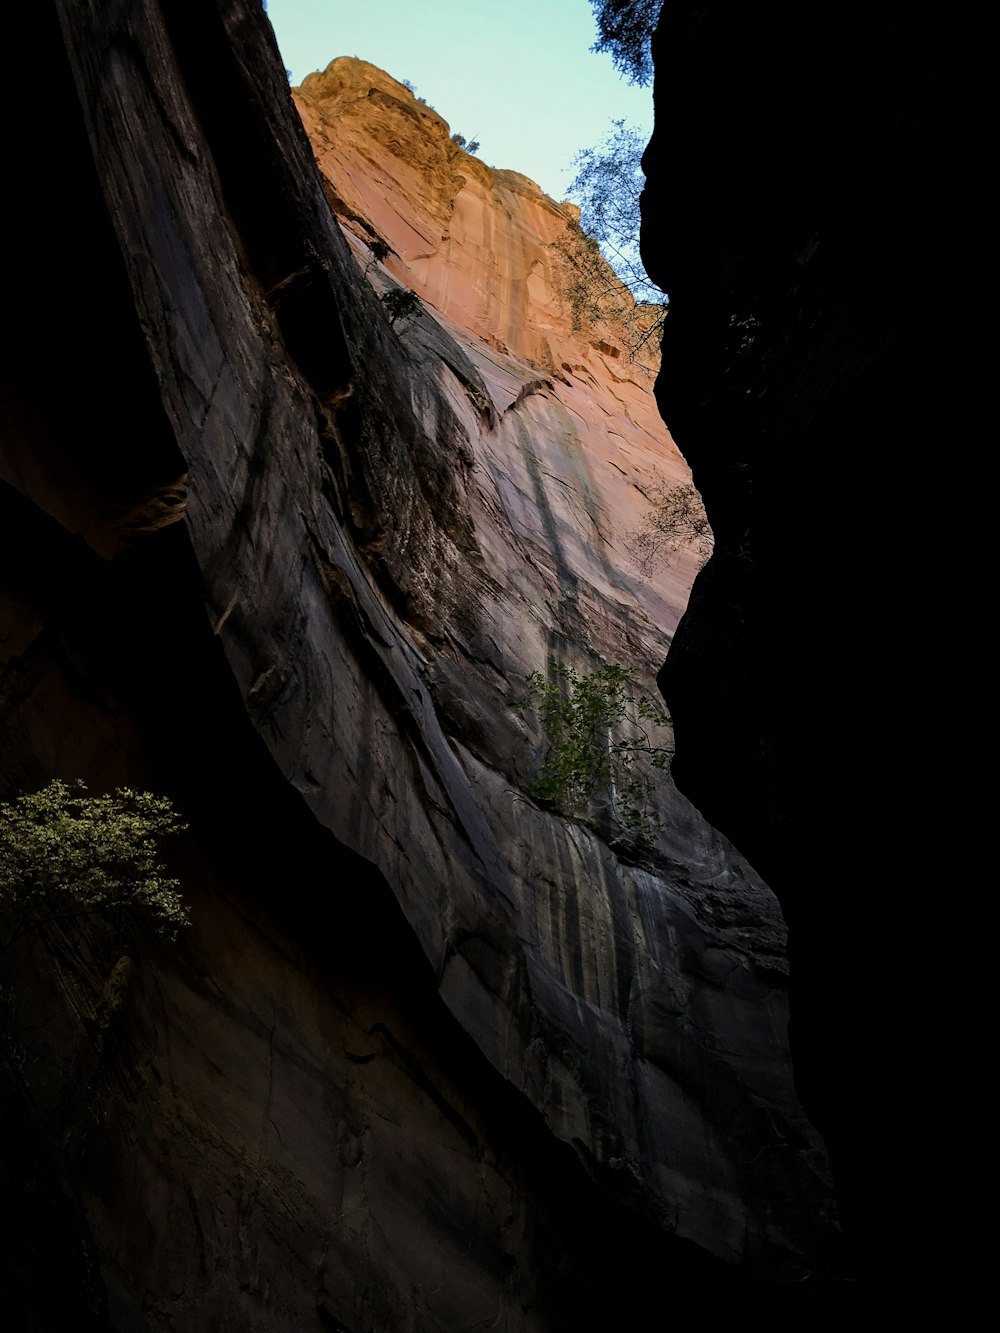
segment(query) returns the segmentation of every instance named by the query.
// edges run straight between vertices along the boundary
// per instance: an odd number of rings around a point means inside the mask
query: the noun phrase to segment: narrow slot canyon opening
[[[856,1310],[903,1165],[890,1153],[880,1176],[861,1094],[870,1072],[877,1121],[900,1097],[892,1006],[870,995],[891,929],[877,917],[905,839],[863,853],[844,807],[906,831],[877,789],[906,752],[891,674],[900,670],[898,553],[886,514],[916,511],[903,440],[944,433],[944,409],[905,282],[899,236],[927,242],[936,225],[924,178],[973,113],[976,81],[912,130],[915,90],[933,47],[949,89],[977,48],[974,4],[931,24],[908,17],[910,42],[886,85],[884,54],[903,51],[891,23],[871,44],[829,6],[724,14],[725,6],[587,1],[340,8],[291,0],[46,0],[29,17],[60,127],[58,171],[42,121],[24,125],[13,160],[28,203],[15,217],[8,322],[18,335],[0,373],[0,1177],[9,1184],[2,1276],[24,1329],[447,1332],[637,1326],[657,1304],[712,1320],[837,1327]],[[143,821],[95,834],[86,801],[120,790],[171,801],[185,827],[155,849],[156,871],[142,872]],[[143,928],[140,907],[177,884],[190,919],[173,937]],[[64,812],[26,831],[19,797],[69,784],[77,823]],[[843,480],[848,437],[866,458],[866,487]],[[33,91],[26,70],[9,80],[11,124]],[[819,53],[857,76],[846,104]],[[54,1217],[55,1257],[45,1264],[41,1214]],[[830,631],[830,606],[848,605],[851,631]],[[859,894],[873,903],[871,931],[858,929]],[[968,151],[946,178],[962,194]]]

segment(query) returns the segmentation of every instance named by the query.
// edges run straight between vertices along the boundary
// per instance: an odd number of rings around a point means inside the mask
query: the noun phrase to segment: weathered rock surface
[[[350,61],[306,82],[300,101],[328,181],[324,194],[265,21],[250,3],[97,7],[65,0],[33,10],[34,39],[53,53],[48,93],[66,133],[58,178],[28,134],[19,168],[36,212],[21,219],[10,309],[22,336],[4,368],[10,427],[3,454],[5,791],[61,776],[169,790],[192,824],[180,867],[196,924],[175,946],[120,951],[101,933],[59,934],[19,955],[24,1071],[89,1217],[116,1328],[550,1329],[638,1316],[665,1284],[715,1311],[773,1298],[734,1282],[734,1270],[807,1294],[834,1241],[822,1150],[794,1096],[787,1054],[781,920],[765,887],[668,782],[658,849],[642,857],[527,800],[540,740],[514,705],[530,670],[607,659],[646,670],[683,605],[683,570],[646,586],[628,571],[622,548],[644,482],[685,474],[634,369],[606,338],[575,337],[556,299],[549,247],[566,212],[513,173],[494,173],[450,144],[445,126],[384,74]],[[403,331],[391,330],[370,283],[414,285],[426,307]],[[395,252],[364,275],[373,234]]]
[[[625,620],[633,644],[607,642],[608,631],[595,631],[594,648],[647,666],[655,640],[674,629],[697,567],[695,553],[683,551],[648,578],[639,578],[625,543],[645,511],[652,486],[689,480],[687,468],[666,432],[650,390],[657,363],[654,343],[634,362],[622,327],[604,324],[575,329],[566,293],[566,224],[579,216],[574,204],[553,202],[530,180],[511,171],[495,170],[452,143],[447,122],[394,79],[366,62],[344,57],[306,79],[294,93],[331,201],[360,263],[379,291],[396,282],[420,294],[432,317],[417,329],[420,359],[444,363],[453,374],[439,376],[442,389],[476,446],[473,501],[501,506],[507,525],[488,514],[477,523],[477,538],[488,562],[520,581],[537,576],[540,560],[564,601],[563,617],[592,588],[596,614]],[[519,542],[542,545],[538,561],[495,545],[510,526]],[[369,245],[381,240],[391,250],[384,265],[372,261]],[[586,643],[588,636],[574,626],[572,638]]]

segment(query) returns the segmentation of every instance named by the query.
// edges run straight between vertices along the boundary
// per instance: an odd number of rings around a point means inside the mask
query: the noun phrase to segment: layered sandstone
[[[689,481],[689,471],[665,429],[650,388],[659,362],[655,337],[635,352],[636,337],[611,316],[608,321],[575,320],[567,291],[568,226],[580,216],[574,204],[552,200],[522,174],[492,168],[452,142],[448,123],[402,84],[367,62],[342,57],[306,79],[294,95],[333,206],[360,264],[379,292],[396,282],[417,293],[452,340],[469,356],[482,383],[496,430],[477,427],[499,487],[523,453],[510,428],[526,428],[542,451],[541,471],[564,479],[552,487],[521,477],[515,483],[540,515],[553,511],[562,583],[578,579],[597,590],[603,603],[618,604],[644,641],[629,650],[595,641],[645,670],[657,654],[634,607],[648,613],[654,637],[673,631],[698,564],[695,553],[683,550],[647,577],[639,577],[627,543],[642,520],[655,487]],[[370,243],[381,240],[391,250],[383,266],[371,260]],[[470,389],[464,384],[457,393],[456,410],[467,413]],[[521,561],[504,559],[516,579]]]
[[[115,1328],[452,1330],[481,1323],[521,1331],[636,1321],[664,1288],[718,1316],[773,1297],[741,1278],[771,1279],[800,1301],[826,1267],[834,1235],[823,1149],[797,1105],[787,1054],[782,921],[766,888],[665,778],[658,791],[664,824],[654,850],[543,809],[527,795],[543,739],[517,704],[529,671],[608,660],[636,668],[645,684],[682,605],[690,562],[645,585],[628,566],[624,543],[650,480],[687,475],[651,404],[646,381],[603,329],[576,335],[556,295],[551,246],[567,210],[512,173],[494,172],[451,145],[446,126],[385,74],[351,61],[307,82],[299,98],[325,174],[325,189],[292,106],[267,24],[250,0],[188,9],[152,0],[112,13],[64,0],[31,13],[52,63],[49,97],[67,131],[58,178],[27,137],[21,174],[39,210],[20,221],[10,305],[22,335],[5,370],[10,429],[3,456],[5,792],[60,776],[168,790],[192,825],[179,865],[195,923],[174,948],[120,945],[101,931],[61,932],[19,955],[20,1014],[33,1054],[0,1074],[39,1106],[53,1161],[3,1143],[5,1176],[63,1218],[78,1289],[46,1285],[43,1247],[10,1223],[26,1310],[79,1295],[73,1326],[104,1328],[91,1277],[99,1259]],[[376,294],[401,280],[424,297],[419,317],[392,329]],[[75,227],[63,232],[61,191],[72,190]],[[56,279],[45,260],[58,242],[65,262]],[[394,252],[372,264],[376,236]]]

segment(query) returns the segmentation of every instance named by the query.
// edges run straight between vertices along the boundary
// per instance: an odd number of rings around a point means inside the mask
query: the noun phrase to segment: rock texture
[[[927,957],[928,923],[939,913],[941,884],[962,881],[952,829],[967,816],[943,791],[962,770],[944,718],[929,749],[918,700],[968,697],[968,681],[949,693],[946,678],[969,659],[961,644],[968,570],[933,537],[934,514],[951,502],[928,478],[931,457],[979,431],[991,377],[978,313],[995,291],[995,218],[982,170],[996,113],[997,18],[987,5],[770,5],[739,11],[723,3],[666,4],[656,40],[656,132],[645,156],[643,251],[647,268],[672,296],[657,392],[666,419],[694,470],[717,536],[716,556],[699,577],[661,677],[677,728],[676,781],[767,878],[782,900],[791,931],[793,1048],[799,1088],[829,1141],[848,1232],[863,1275],[898,1299],[919,1290],[920,1318],[953,1243],[925,1222],[961,1206],[946,1182],[963,1178],[953,1159],[963,1098],[954,1084],[963,1038],[913,994],[913,959]],[[950,1049],[948,1076],[915,1096],[914,1073],[940,1041]],[[942,991],[968,986],[966,963],[943,961]],[[936,644],[920,628],[935,605],[950,627]],[[946,1277],[949,1320],[959,1286]],[[857,471],[844,467],[847,440]]]
[[[473,503],[500,507],[477,521],[477,538],[487,560],[523,584],[546,566],[549,602],[564,602],[549,618],[558,627],[583,596],[601,621],[615,615],[623,627],[589,630],[574,622],[569,638],[647,669],[664,629],[672,634],[697,567],[697,556],[684,551],[649,578],[639,578],[627,548],[628,536],[640,522],[653,486],[688,481],[689,471],[667,435],[650,391],[657,363],[654,344],[633,361],[626,330],[616,323],[575,328],[566,292],[566,226],[580,215],[574,204],[557,203],[516,172],[493,169],[452,143],[447,122],[397,81],[366,62],[343,57],[307,79],[294,94],[330,199],[359,262],[378,291],[398,283],[418,293],[431,315],[404,339],[411,352],[449,367],[440,384],[475,446]],[[536,561],[496,544],[509,525],[520,542],[541,546]],[[373,241],[390,248],[384,265],[370,258]],[[518,651],[540,665],[543,655],[523,642]],[[533,605],[539,592],[529,584],[525,589]]]
[[[19,217],[10,316],[22,334],[3,368],[9,428],[2,469],[4,789],[34,786],[54,774],[168,790],[191,822],[179,865],[196,925],[173,947],[60,930],[18,952],[17,1067],[49,1132],[51,1159],[21,1179],[24,1198],[44,1188],[79,1223],[60,1320],[119,1329],[539,1330],[636,1320],[665,1285],[713,1313],[806,1300],[832,1269],[836,1236],[822,1148],[796,1102],[787,1056],[782,923],[767,889],[666,781],[663,836],[648,855],[542,810],[526,797],[541,739],[515,705],[528,672],[554,663],[654,662],[683,602],[683,569],[647,587],[628,571],[621,549],[643,485],[684,468],[650,407],[643,379],[608,338],[575,336],[555,296],[550,245],[568,213],[513,173],[494,173],[450,144],[446,126],[379,70],[339,61],[299,94],[326,179],[319,178],[265,20],[251,3],[95,5],[63,0],[31,11],[32,40],[52,54],[47,93],[65,131],[58,177],[29,133],[17,165],[34,210]],[[375,294],[403,278],[425,298],[419,318],[393,330]],[[44,1276],[16,1296],[24,1327],[46,1327]],[[109,1314],[93,1291],[93,1255],[103,1267]],[[372,265],[369,242],[381,236],[393,253]]]

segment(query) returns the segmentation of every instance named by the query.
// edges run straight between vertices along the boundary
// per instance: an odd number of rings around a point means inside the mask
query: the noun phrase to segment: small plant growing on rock
[[[608,800],[614,820],[640,843],[651,844],[659,823],[651,804],[653,783],[638,765],[642,759],[657,770],[668,766],[673,747],[653,742],[648,728],[668,728],[671,720],[644,697],[639,696],[632,671],[617,665],[606,665],[584,675],[560,663],[548,678],[537,672],[528,677],[526,696],[517,702],[519,707],[538,711],[547,749],[538,775],[529,788],[531,796],[569,818],[583,818],[596,800]]]
[[[185,827],[168,799],[124,788],[103,796],[88,797],[83,781],[71,785],[57,779],[39,791],[0,806],[0,955],[24,936],[52,922],[63,924],[84,916],[98,916],[119,924],[144,925],[172,939],[188,920],[177,880],[167,877],[158,859],[159,844]]]
[[[383,293],[380,299],[392,326],[395,329],[397,323],[406,321],[413,318],[421,312],[422,304],[419,297],[411,290],[399,287],[391,289]]]
[[[699,557],[703,566],[713,551],[713,534],[700,494],[691,483],[672,487],[658,485],[649,496],[650,507],[642,522],[629,538],[629,549],[638,570],[648,578],[657,564],[666,562],[670,556],[684,549],[692,549]]]
[[[391,252],[390,246],[383,240],[379,238],[374,238],[369,242],[368,249],[371,256],[363,271],[366,277],[379,264],[383,264]]]
[[[567,191],[580,207],[580,219],[568,221],[564,234],[556,244],[561,292],[570,310],[574,331],[602,323],[616,326],[631,361],[644,364],[643,357],[656,350],[667,312],[666,296],[646,274],[639,252],[640,197],[644,183],[641,162],[645,141],[639,130],[617,119],[602,144],[579,152],[573,159],[577,172]]]

